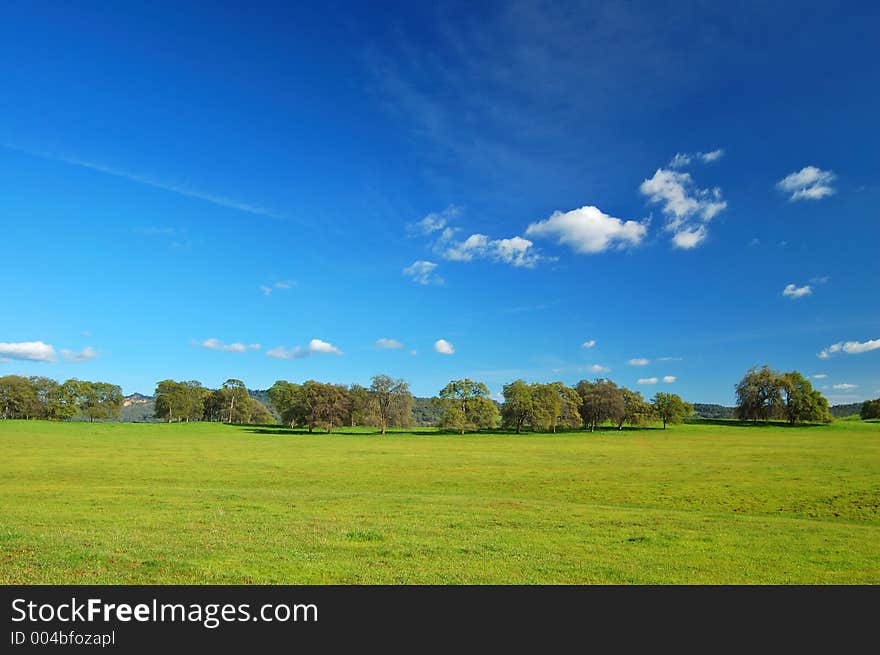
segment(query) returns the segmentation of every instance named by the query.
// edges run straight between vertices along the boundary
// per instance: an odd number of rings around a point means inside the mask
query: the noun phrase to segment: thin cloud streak
[[[281,220],[285,217],[275,212],[256,205],[242,202],[212,193],[175,184],[163,182],[150,177],[117,169],[100,164],[66,156],[23,149],[7,144],[2,144],[4,148],[29,155],[37,158],[64,163],[124,179],[140,184],[186,197],[201,200],[222,207]]]

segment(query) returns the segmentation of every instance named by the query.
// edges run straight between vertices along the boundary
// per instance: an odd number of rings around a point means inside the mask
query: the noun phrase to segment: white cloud
[[[431,212],[418,222],[408,225],[407,229],[411,234],[425,236],[446,229],[451,219],[459,217],[462,212],[461,208],[454,205],[450,205],[441,212]]]
[[[637,383],[641,385],[646,385],[655,384],[659,381],[657,377],[650,377],[646,378],[638,378]]]
[[[707,233],[706,227],[701,225],[694,228],[688,229],[683,229],[675,233],[672,240],[674,246],[678,248],[687,250],[695,247],[699,245],[705,240]]]
[[[724,150],[720,148],[709,152],[685,153],[677,153],[667,165],[671,168],[683,168],[691,164],[694,160],[698,159],[704,163],[712,163],[718,161],[724,154]]]
[[[628,364],[634,366],[645,366],[650,364],[650,360],[646,358],[633,358],[628,360]]]
[[[329,343],[318,339],[312,339],[307,346],[309,352],[316,353],[321,353],[341,355],[343,354],[341,350]]]
[[[53,346],[40,341],[35,341],[31,342],[22,342],[4,343],[0,342],[0,356],[11,359],[34,361],[54,362],[56,359],[56,354]]]
[[[289,349],[279,346],[266,352],[267,356],[279,359],[300,359],[308,357],[314,354],[328,354],[343,355],[342,351],[329,343],[318,339],[312,339],[305,348],[299,346]]]
[[[664,383],[672,383],[676,382],[677,378],[676,376],[668,375],[662,378]]]
[[[847,354],[860,354],[874,350],[880,349],[880,338],[863,342],[852,341],[836,343],[822,350],[817,356],[822,359],[827,359],[832,354],[843,352]]]
[[[805,285],[801,287],[798,287],[794,284],[789,284],[783,289],[782,295],[796,299],[812,294],[812,289],[810,285]]]
[[[259,350],[262,346],[259,344],[245,344],[238,342],[226,344],[215,338],[210,338],[199,344],[200,346],[209,349],[230,352],[245,352],[248,350]]]
[[[444,339],[438,339],[434,344],[434,349],[437,353],[445,355],[452,355],[455,351],[453,345],[448,341]]]
[[[268,285],[260,285],[261,290],[265,296],[269,296],[274,289],[282,290],[286,290],[296,286],[297,283],[295,281],[287,280],[276,282],[270,286]]]
[[[659,168],[652,178],[644,180],[640,186],[640,192],[648,198],[650,202],[662,205],[662,211],[667,217],[666,230],[673,233],[673,243],[677,248],[688,249],[695,247],[705,240],[707,232],[703,225],[695,224],[694,221],[708,222],[728,206],[722,197],[720,188],[702,189],[696,187],[689,173]]]
[[[830,276],[818,276],[810,278],[809,282],[816,284],[825,284],[831,280]]]
[[[487,235],[479,234],[472,234],[466,240],[456,243],[450,243],[446,238],[441,238],[435,246],[444,258],[455,261],[471,261],[475,259],[487,259],[493,261],[506,263],[518,267],[532,268],[543,258],[534,251],[532,241],[518,236],[504,239],[490,239]]]
[[[593,340],[589,340],[584,342],[581,346],[583,348],[591,348],[595,346],[597,341]]]
[[[98,353],[95,349],[90,346],[83,348],[83,350],[79,352],[65,349],[60,350],[61,354],[65,360],[73,362],[83,362],[88,361],[97,357]]]
[[[818,379],[825,379],[828,377],[827,374],[816,374],[811,376],[813,377],[811,378]]]
[[[395,339],[385,338],[381,338],[376,340],[375,344],[378,348],[383,349],[398,349],[403,348],[403,344]]]
[[[611,369],[608,367],[598,364],[594,364],[588,368],[591,372],[598,373],[609,372]]]
[[[614,248],[621,248],[638,245],[647,233],[647,222],[619,219],[606,214],[594,206],[586,206],[566,212],[555,211],[548,219],[530,224],[526,230],[526,235],[556,239],[557,243],[567,245],[578,253],[585,254],[598,253]]]
[[[670,161],[668,165],[672,168],[682,168],[690,164],[692,160],[692,156],[688,154],[682,153],[677,153]]]
[[[403,269],[403,273],[411,278],[415,282],[422,285],[438,285],[443,284],[444,280],[434,272],[438,266],[435,262],[419,260],[414,262],[409,266]]]
[[[858,388],[858,385],[854,384],[844,383],[838,383],[840,384],[831,385],[833,389],[842,391],[846,391]]]
[[[776,186],[782,191],[790,194],[789,200],[817,200],[835,193],[835,189],[831,186],[837,176],[831,171],[824,171],[814,166],[807,166],[797,172],[792,173],[778,182]]]
[[[666,357],[662,357],[656,358],[656,361],[661,362],[677,361],[681,361],[685,358],[678,356],[672,357],[668,356]]]

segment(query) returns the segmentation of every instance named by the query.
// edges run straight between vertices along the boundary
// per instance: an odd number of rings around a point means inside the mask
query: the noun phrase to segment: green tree
[[[738,418],[756,421],[760,420],[765,421],[781,415],[783,408],[780,375],[766,364],[761,368],[751,368],[736,386],[737,407],[736,412]]]
[[[785,418],[791,425],[806,422],[830,422],[831,418],[827,401],[819,391],[813,389],[811,382],[796,370],[778,376],[778,383],[780,388],[782,411]]]
[[[653,412],[663,423],[663,428],[666,429],[668,423],[679,423],[689,416],[693,413],[693,406],[685,402],[677,394],[657,392],[652,400]]]
[[[80,381],[79,386],[80,412],[91,421],[105,419],[119,418],[124,398],[120,387],[109,383]]]
[[[240,380],[236,379],[227,379],[220,388],[220,392],[222,399],[227,423],[243,423],[248,422],[249,417],[248,412],[247,400],[249,396],[246,385]]]
[[[24,377],[16,375],[0,376],[0,417],[7,419],[27,419],[39,416],[41,409],[37,392],[30,380]]]
[[[378,424],[377,411],[374,398],[371,394],[369,389],[358,384],[352,384],[349,389],[348,423],[353,427],[357,425],[364,426],[370,426]]]
[[[439,395],[439,402],[444,411],[440,426],[454,428],[462,435],[467,430],[489,428],[496,427],[499,416],[497,405],[489,398],[489,390],[483,382],[476,382],[466,379],[452,381],[443,388]]]
[[[588,429],[592,432],[602,423],[609,420],[615,420],[625,413],[623,395],[615,383],[607,379],[598,379],[594,382],[583,380],[577,384],[576,391],[581,399],[580,413],[582,418],[584,428]]]
[[[401,379],[395,380],[386,375],[378,375],[373,377],[369,391],[374,403],[376,417],[383,436],[389,425],[403,427],[410,424],[414,402],[407,383]]]
[[[532,386],[520,379],[504,386],[502,391],[504,399],[501,409],[502,424],[505,428],[513,429],[519,435],[524,425],[530,422],[534,407]]]
[[[292,427],[296,425],[299,415],[299,396],[301,392],[301,386],[297,384],[281,380],[277,380],[268,391],[269,402],[281,418],[282,422]]]
[[[875,419],[880,418],[880,398],[873,400],[868,400],[863,403],[860,409],[860,417],[862,420]]]
[[[622,426],[626,422],[634,426],[645,425],[652,412],[651,405],[645,401],[641,393],[622,387],[620,390],[622,395],[623,405],[623,413],[619,415],[616,420],[618,430],[622,430]]]

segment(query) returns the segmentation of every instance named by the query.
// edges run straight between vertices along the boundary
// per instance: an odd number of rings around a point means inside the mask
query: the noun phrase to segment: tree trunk
[[[664,418],[663,421],[663,429],[665,430],[667,427],[667,419]]]

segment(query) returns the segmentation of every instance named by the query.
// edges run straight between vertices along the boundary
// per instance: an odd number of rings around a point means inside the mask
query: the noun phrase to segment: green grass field
[[[880,583],[880,424],[851,421],[805,428],[684,425],[668,429],[552,435],[450,435],[427,431],[415,434],[308,434],[281,429],[211,424],[100,424],[3,421],[0,425],[0,583],[294,583]]]

